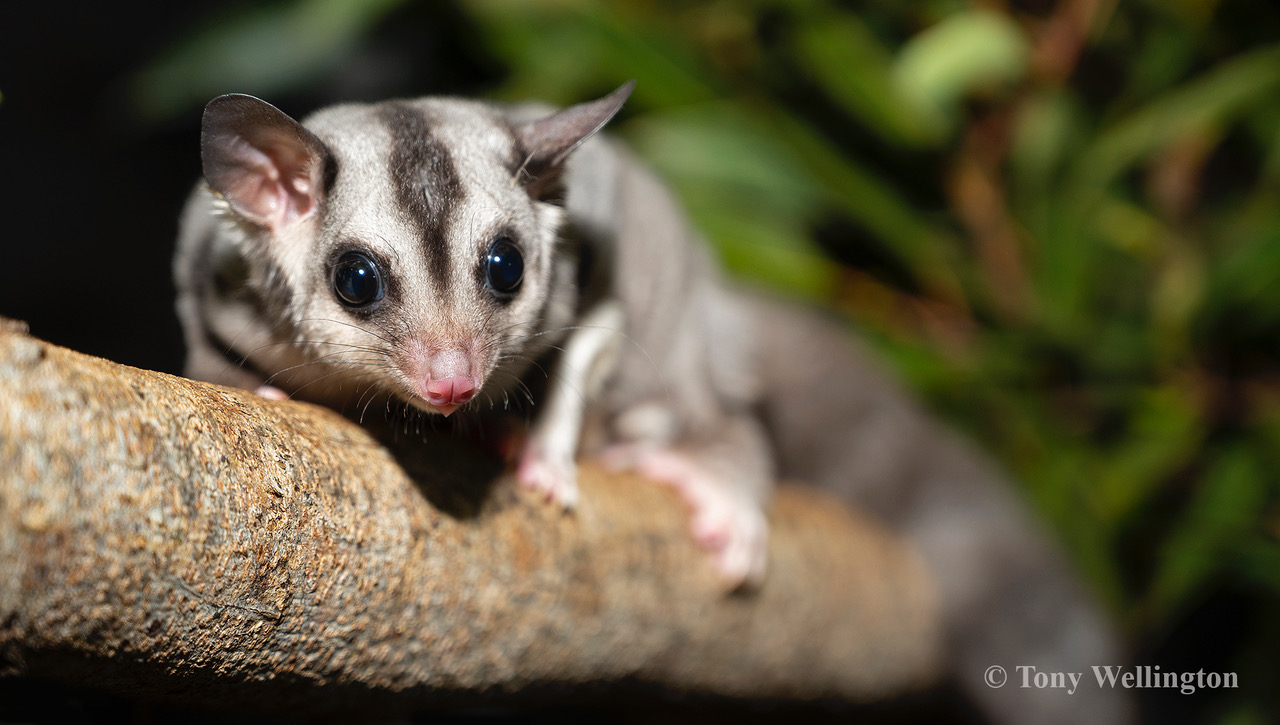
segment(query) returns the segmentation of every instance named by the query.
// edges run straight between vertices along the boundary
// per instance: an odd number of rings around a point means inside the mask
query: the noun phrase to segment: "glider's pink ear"
[[[214,99],[207,105],[203,116],[201,146],[204,175],[210,187],[227,200],[233,210],[248,220],[274,230],[278,230],[312,213],[318,204],[327,152],[322,142],[297,122],[268,103],[248,95],[228,94]]]

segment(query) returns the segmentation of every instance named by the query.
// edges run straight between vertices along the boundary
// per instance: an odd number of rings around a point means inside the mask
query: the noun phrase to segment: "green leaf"
[[[749,218],[742,215],[722,212],[697,215],[698,225],[711,239],[726,267],[736,274],[762,281],[775,288],[815,302],[825,300],[839,273],[837,267],[806,239],[801,229],[786,225],[772,224],[769,220]]]
[[[796,32],[795,44],[801,63],[807,72],[823,86],[834,100],[888,141],[905,147],[922,147],[934,145],[942,140],[945,129],[934,116],[920,113],[902,94],[900,87],[892,81],[893,56],[854,14],[806,15],[806,21]]]
[[[352,52],[371,27],[404,0],[299,0],[283,5],[271,5],[240,12],[204,29],[137,74],[132,81],[132,100],[137,115],[147,121],[163,120],[202,105],[214,96],[229,92],[244,92],[268,96],[329,77]]]
[[[1205,579],[1222,571],[1226,566],[1230,552],[1253,535],[1266,493],[1266,474],[1247,447],[1236,444],[1214,459],[1187,506],[1185,518],[1173,532],[1163,547],[1147,599],[1150,614],[1157,621],[1163,620],[1183,604]]]
[[[711,103],[677,108],[671,111],[650,113],[626,126],[625,133],[634,148],[668,180],[677,185],[686,199],[695,193],[705,200],[737,215],[740,209],[750,209],[749,217],[778,216],[803,221],[811,217],[825,199],[825,192],[809,171],[771,134],[738,104]]]
[[[1072,336],[1087,335],[1092,324],[1089,293],[1098,286],[1095,277],[1108,266],[1098,247],[1108,231],[1097,226],[1108,221],[1104,208],[1124,195],[1114,184],[1123,173],[1189,133],[1210,134],[1254,105],[1264,102],[1280,87],[1280,45],[1273,45],[1237,57],[1176,88],[1111,125],[1084,149],[1069,170],[1058,202],[1048,211],[1048,232],[1034,254],[1034,276],[1046,305],[1042,322]]]
[[[1237,335],[1269,335],[1280,322],[1280,217],[1275,214],[1274,202],[1270,202],[1265,217],[1257,222],[1249,235],[1233,241],[1211,267],[1204,302],[1198,311],[1196,323],[1199,328],[1210,330],[1228,322]]]
[[[626,127],[626,134],[643,156],[674,185],[697,227],[707,234],[730,270],[802,296],[820,300],[832,286],[837,269],[809,240],[806,226],[826,197],[822,188],[779,142],[733,104],[719,103],[687,107],[664,113],[652,113]]]
[[[1219,65],[1194,80],[1179,86],[1105,129],[1085,151],[1074,166],[1070,188],[1076,211],[1086,211],[1092,207],[1102,189],[1126,169],[1188,134],[1209,132],[1233,119],[1250,106],[1268,101],[1280,86],[1280,44],[1242,54]]]
[[[1161,389],[1150,390],[1137,397],[1128,434],[1117,450],[1107,456],[1105,471],[1093,487],[1097,512],[1105,521],[1118,522],[1135,514],[1163,482],[1194,459],[1206,434],[1198,404],[1190,391],[1181,386],[1171,385]]]
[[[684,36],[648,22],[652,19],[638,9],[590,2],[554,0],[536,0],[514,3],[503,0],[469,0],[463,6],[493,40],[494,49],[507,60],[513,74],[504,85],[503,96],[520,100],[539,98],[558,103],[579,102],[589,94],[627,79],[637,80],[636,97],[661,107],[711,101],[722,95],[716,88],[716,78],[681,40]]]
[[[1032,197],[1045,193],[1053,176],[1061,167],[1071,150],[1080,143],[1083,123],[1080,117],[1082,113],[1075,98],[1065,90],[1054,88],[1041,90],[1028,96],[1019,109],[1016,119],[1009,156],[1011,169],[1017,181],[1014,193],[1015,198]]]
[[[1011,84],[1022,78],[1029,67],[1030,47],[1020,28],[1008,15],[980,10],[957,13],[913,37],[900,51],[893,79],[906,101],[934,127],[952,127],[958,119],[960,102],[969,94],[980,89]]]
[[[963,299],[964,293],[955,267],[957,244],[954,236],[912,207],[893,186],[841,152],[807,123],[776,109],[761,108],[756,110],[776,137],[822,187],[830,204],[843,211],[879,238],[904,259],[932,293],[949,300]]]
[[[1274,540],[1257,540],[1244,547],[1239,558],[1238,565],[1241,572],[1247,579],[1267,587],[1274,593],[1280,594],[1280,543]]]

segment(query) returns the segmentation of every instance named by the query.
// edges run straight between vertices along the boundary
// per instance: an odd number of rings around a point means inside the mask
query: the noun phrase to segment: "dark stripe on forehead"
[[[455,208],[464,198],[465,194],[450,153],[432,134],[428,116],[422,111],[397,102],[386,106],[380,114],[392,136],[389,160],[390,180],[397,204],[406,221],[417,231],[422,239],[429,273],[440,290],[447,289],[449,264],[448,239]]]

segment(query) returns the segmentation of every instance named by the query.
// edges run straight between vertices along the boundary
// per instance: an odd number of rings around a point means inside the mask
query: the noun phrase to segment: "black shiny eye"
[[[495,292],[506,295],[514,293],[520,286],[522,279],[524,267],[523,261],[520,251],[508,237],[500,237],[492,243],[487,256],[487,283]]]
[[[383,298],[384,286],[378,265],[366,255],[358,252],[348,252],[340,257],[333,270],[333,287],[336,295],[343,304],[352,307],[363,307]]]

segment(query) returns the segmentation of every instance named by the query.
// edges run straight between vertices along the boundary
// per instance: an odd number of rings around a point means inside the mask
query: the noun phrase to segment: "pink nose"
[[[475,383],[471,378],[460,376],[453,376],[440,380],[435,380],[428,383],[426,387],[428,402],[435,406],[442,407],[455,407],[469,401],[475,395]]]

